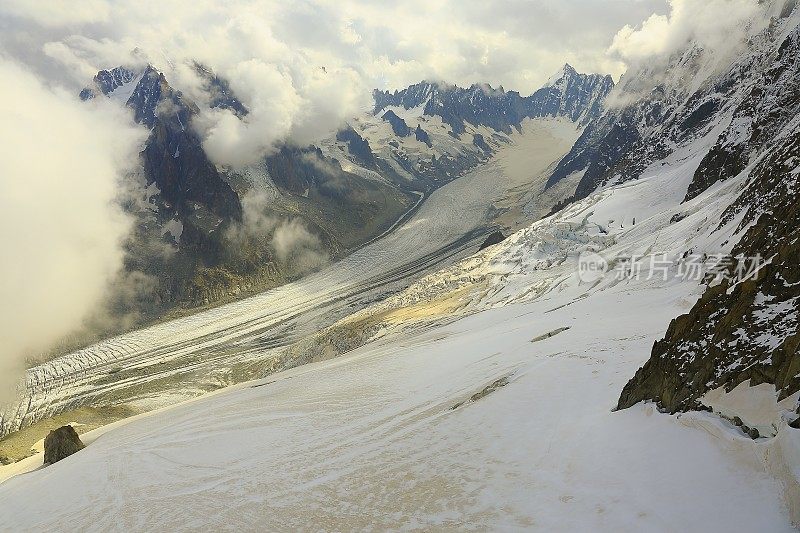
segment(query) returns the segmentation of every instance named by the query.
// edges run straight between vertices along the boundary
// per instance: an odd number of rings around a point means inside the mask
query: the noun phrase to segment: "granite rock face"
[[[747,172],[744,189],[723,214],[718,227],[734,223],[736,242],[720,281],[708,282],[704,294],[689,312],[673,320],[664,338],[655,343],[650,358],[623,389],[617,408],[623,409],[648,399],[670,413],[706,408],[701,399],[707,392],[719,388],[730,391],[742,383],[774,385],[779,401],[800,391],[800,156],[800,123],[797,119],[798,104],[798,27],[786,31],[777,19],[752,45],[751,53],[741,57],[727,74],[714,81],[717,90],[729,89],[734,100],[727,110],[727,120],[720,120],[718,110],[716,121],[725,126],[696,171],[686,196],[690,200],[716,182]]]

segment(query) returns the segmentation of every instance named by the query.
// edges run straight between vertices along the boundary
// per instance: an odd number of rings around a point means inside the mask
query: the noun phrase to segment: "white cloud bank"
[[[653,87],[661,85],[668,90],[696,90],[710,77],[729,68],[737,57],[747,49],[748,41],[764,30],[782,10],[787,0],[669,0],[669,12],[663,15],[653,14],[637,26],[626,25],[617,32],[608,50],[608,56],[624,62],[628,67],[624,77],[606,101],[606,106],[623,106],[649,94]]]
[[[122,256],[120,245],[129,228],[129,222],[114,204],[118,180],[128,163],[132,162],[143,133],[131,126],[127,117],[109,107],[101,109],[80,103],[71,93],[46,87],[23,67],[0,56],[0,148],[0,244],[3,252],[0,273],[0,402],[9,400],[22,373],[26,356],[48,348],[50,344],[80,325],[82,320],[103,297],[107,282],[121,266]]]
[[[774,11],[781,6],[782,2],[771,1],[759,2],[755,0],[669,0],[670,11],[668,15],[653,14],[636,29],[630,25],[624,26],[615,36],[609,51],[628,61],[636,61],[658,55],[668,55],[683,48],[689,41],[693,41],[703,50],[720,54],[729,55],[738,51],[740,43],[749,36],[761,30],[770,21],[767,15],[770,10]]]

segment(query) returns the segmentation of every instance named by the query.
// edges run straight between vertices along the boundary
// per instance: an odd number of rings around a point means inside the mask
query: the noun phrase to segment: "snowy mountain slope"
[[[728,69],[710,76],[699,58],[690,68],[693,83],[672,87],[685,103],[661,89],[661,97],[645,99],[621,112],[623,116],[635,117],[656,106],[670,110],[652,126],[640,121],[634,128],[637,145],[625,152],[626,140],[607,144],[623,155],[608,167],[608,159],[593,159],[596,169],[609,168],[602,179],[618,183],[638,176],[637,166],[624,163],[635,159],[643,162],[692,144],[701,132],[713,143],[702,150],[684,199],[688,202],[721,181],[737,179],[739,189],[724,211],[714,216],[720,221],[717,234],[727,234],[724,248],[708,253],[729,254],[718,268],[718,282],[711,283],[693,309],[671,323],[665,339],[655,345],[651,358],[623,390],[618,406],[625,409],[643,400],[652,400],[669,412],[714,408],[705,400],[708,394],[719,390],[723,396],[743,384],[773,386],[773,403],[782,402],[763,416],[745,416],[746,406],[724,409],[723,417],[737,418],[744,434],[775,436],[787,422],[797,426],[800,412],[795,396],[800,390],[800,359],[797,340],[800,297],[797,287],[797,184],[798,142],[797,57],[800,14],[795,4],[790,2],[748,44],[748,52],[738,57]],[[692,46],[669,69],[678,69],[689,57],[700,58]],[[733,277],[738,272],[748,272],[750,264],[764,258],[746,281]],[[576,194],[585,194],[586,172]],[[558,167],[574,161],[575,149]],[[588,147],[586,133],[575,146]],[[616,121],[613,111],[601,120]],[[589,190],[603,181],[588,184]]]
[[[730,275],[740,269],[751,270],[747,262],[762,256],[763,261],[747,280],[737,282],[724,278],[719,285],[710,287],[692,310],[672,323],[665,339],[654,347],[652,358],[637,374],[623,392],[619,407],[626,407],[644,399],[657,401],[661,407],[672,412],[705,407],[703,396],[712,389],[723,388],[728,392],[745,381],[754,386],[763,383],[772,384],[778,400],[794,397],[790,408],[795,413],[786,417],[789,422],[800,421],[797,395],[800,390],[800,370],[798,316],[800,301],[799,253],[797,228],[800,223],[797,158],[800,153],[800,120],[794,119],[782,134],[772,140],[776,145],[753,165],[749,183],[727,212],[744,217],[739,226],[743,235],[730,254],[737,259],[727,266]],[[761,434],[774,435],[778,428],[771,427],[772,417],[761,419],[744,417],[747,427],[758,427]],[[731,417],[742,413],[728,412]]]
[[[551,186],[567,178],[580,180],[574,197],[581,198],[615,184],[640,179],[667,159],[688,150],[698,161],[685,170],[671,197],[684,191],[684,207],[708,191],[718,192],[718,183],[734,179],[737,185],[720,210],[707,215],[717,243],[714,248],[690,246],[683,253],[702,253],[703,262],[716,255],[715,282],[704,281],[705,293],[690,312],[673,321],[664,339],[656,344],[649,361],[626,386],[617,405],[622,409],[650,399],[669,412],[716,409],[719,398],[747,388],[771,391],[771,407],[754,416],[744,401],[716,413],[738,423],[740,432],[756,437],[780,435],[787,423],[799,426],[800,356],[798,349],[798,315],[800,311],[797,271],[797,213],[798,117],[798,47],[800,15],[796,2],[763,2],[766,19],[749,21],[757,29],[730,64],[709,66],[715,60],[694,44],[675,54],[662,70],[647,68],[620,82],[610,100],[631,103],[614,106],[588,126],[569,154],[559,163],[549,181]],[[746,282],[733,277],[760,258],[764,261]],[[669,222],[680,223],[688,214],[679,206]],[[649,93],[635,92],[654,80],[660,81]],[[696,239],[691,232],[682,237],[688,244]]]
[[[109,70],[102,70],[93,78],[93,87],[84,88],[78,96],[85,101],[101,95],[109,96],[113,94],[114,98],[123,103],[127,102],[126,94],[129,99],[131,93],[138,84],[143,72],[137,69],[133,69],[120,66]]]
[[[791,116],[791,74],[787,72],[783,80],[770,79],[770,70],[781,45],[797,25],[800,16],[792,1],[775,0],[763,4],[766,21],[754,21],[752,27],[764,29],[749,37],[747,43],[740,43],[744,52],[727,65],[716,64],[717,57],[692,43],[672,56],[666,64],[647,65],[625,75],[609,97],[609,104],[603,115],[590,123],[573,149],[559,164],[550,179],[551,184],[578,172],[582,177],[576,192],[576,198],[582,198],[604,184],[635,179],[650,164],[666,156],[678,147],[706,134],[717,123],[728,122],[728,129],[697,172],[696,180],[688,192],[687,199],[718,179],[719,173],[735,175],[746,166],[738,152],[727,153],[721,146],[738,145],[749,135],[748,122],[754,105],[762,109],[756,113],[769,114],[767,108],[776,109],[785,104],[784,117]],[[783,95],[789,102],[776,101],[776,95]],[[762,94],[763,86],[773,87]],[[786,50],[785,56],[792,57],[791,50]]]
[[[707,134],[648,167],[639,180],[604,189],[471,258],[421,279],[404,291],[325,329],[314,338],[294,347],[286,355],[297,364],[342,354],[376,339],[396,338],[494,308],[533,302],[541,306],[529,316],[534,323],[563,308],[574,309],[574,319],[541,331],[536,343],[554,337],[567,343],[567,332],[596,322],[613,332],[627,305],[652,297],[655,291],[666,290],[679,308],[690,312],[669,326],[666,339],[655,344],[652,357],[612,404],[625,409],[647,399],[671,411],[701,408],[691,419],[723,441],[757,438],[750,449],[760,456],[760,470],[780,481],[783,500],[793,521],[800,521],[800,473],[795,469],[800,455],[796,430],[798,397],[797,315],[798,311],[796,186],[796,125],[789,124],[787,137],[759,164],[685,202],[684,194],[696,171],[726,125],[721,124]],[[707,289],[702,280],[730,268],[719,255],[758,254],[770,259],[758,278],[733,286],[725,282]],[[582,254],[598,254],[608,271],[588,281],[575,274]],[[580,310],[611,293],[619,294],[618,307],[609,304],[590,314]],[[595,350],[564,343],[590,359]],[[687,275],[693,263],[698,263],[702,277]],[[766,206],[747,200],[754,198],[772,198]],[[647,342],[639,349],[643,359],[650,351]],[[664,302],[653,302],[649,308],[654,314]],[[648,342],[661,338],[659,331]]]
[[[777,438],[753,441],[728,422],[706,412],[660,417],[651,404],[613,412],[620,389],[666,328],[671,317],[691,307],[702,286],[673,275],[665,281],[645,266],[641,275],[619,280],[614,267],[594,282],[580,279],[577,254],[594,250],[615,265],[615,257],[666,251],[675,270],[686,249],[719,250],[734,229],[715,231],[721,214],[738,194],[743,180],[734,177],[682,205],[684,190],[713,140],[712,136],[648,169],[641,180],[608,188],[476,255],[429,277],[361,314],[382,322],[377,339],[337,359],[313,363],[89,435],[89,448],[49,468],[17,476],[0,485],[0,509],[15,529],[50,528],[66,523],[86,530],[228,528],[305,529],[309,523],[328,529],[421,529],[670,530],[734,530],[791,531],[784,488],[769,469],[782,454],[800,453],[800,439],[785,426]],[[461,300],[437,316],[437,305],[450,294]],[[12,467],[18,471],[36,467],[36,456]],[[48,513],[41,513],[40,498],[48,500]],[[84,491],[65,490],[78,483]]]
[[[749,73],[747,85],[738,100],[729,125],[697,170],[692,184],[687,192],[687,198],[691,198],[715,182],[737,174],[745,169],[759,154],[772,139],[795,118],[800,110],[800,62],[797,57],[800,50],[800,28],[797,24],[798,15],[794,16],[786,24],[772,28],[773,34],[760,37],[769,40],[772,46],[765,46],[760,52],[768,57],[747,57],[736,64],[733,71],[744,70]],[[757,61],[766,65],[752,73],[747,68]],[[780,43],[775,53],[773,43]]]
[[[591,305],[559,310],[534,324],[529,317],[545,309],[519,305],[484,313],[442,329],[361,349],[343,359],[276,375],[261,386],[230,391],[132,422],[100,436],[83,452],[45,470],[23,475],[0,485],[0,505],[12,529],[52,528],[65,523],[82,530],[213,529],[306,529],[309,523],[329,529],[443,528],[582,530],[791,530],[781,508],[776,483],[744,461],[754,444],[732,437],[717,438],[698,427],[718,428],[701,417],[670,418],[653,416],[652,407],[611,414],[614,391],[673,309],[674,296],[662,290],[659,298],[623,307],[613,338],[607,325],[599,323],[534,345],[529,339],[569,321],[576,313],[593,315],[619,303],[619,294],[599,298]],[[505,375],[509,383],[479,400],[468,399]],[[590,346],[594,355],[589,357],[571,346]],[[46,513],[36,502],[41,498],[49,502]],[[649,310],[654,302],[663,304],[656,315]],[[558,386],[568,374],[570,387]],[[65,490],[78,483],[82,491]]]

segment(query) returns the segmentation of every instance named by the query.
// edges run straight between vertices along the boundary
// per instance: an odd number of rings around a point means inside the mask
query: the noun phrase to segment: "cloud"
[[[0,7],[0,14],[31,20],[42,26],[64,26],[99,22],[108,20],[111,10],[109,3],[104,0],[83,0],[76,2],[69,0],[39,0],[32,2],[25,0],[5,0]]]
[[[732,50],[749,35],[761,30],[769,19],[762,15],[774,2],[760,2],[756,0],[706,0],[699,2],[692,0],[669,0],[670,11],[668,15],[652,15],[636,29],[630,25],[624,26],[615,36],[609,49],[612,54],[617,54],[627,60],[636,60],[653,56],[669,54],[681,49],[690,41],[694,41],[704,50],[720,53]]]
[[[228,110],[212,110],[206,114],[204,120],[208,122],[205,133],[204,147],[209,155],[215,162],[236,167],[251,163],[270,150],[274,143],[286,137],[291,130],[295,119],[301,112],[302,98],[297,92],[289,75],[281,71],[274,65],[252,59],[238,64],[231,70],[227,72],[233,92],[247,104],[250,113],[241,120]]]
[[[626,25],[617,32],[608,50],[609,57],[617,59],[629,66],[624,82],[611,97],[611,101],[628,101],[620,92],[637,93],[647,93],[655,84],[685,81],[685,76],[694,76],[692,87],[697,87],[703,80],[727,67],[747,47],[747,40],[763,30],[783,5],[783,1],[735,0],[669,0],[669,12],[665,14],[653,14],[637,26]],[[683,68],[673,60],[666,79],[658,79],[653,73],[665,70],[674,54],[684,52],[691,43],[696,54],[690,62],[684,62]]]
[[[329,263],[330,257],[318,236],[314,234],[299,220],[280,216],[272,210],[273,199],[265,192],[258,189],[252,189],[242,198],[243,212],[242,224],[230,227],[226,236],[234,245],[234,249],[268,251],[270,260],[276,260],[289,276],[301,275],[317,269]]]
[[[271,244],[275,251],[277,259],[289,267],[292,272],[300,274],[317,269],[329,262],[329,256],[325,252],[318,237],[314,236],[299,220],[293,219],[282,223],[275,230]]]
[[[626,67],[621,59],[604,54],[615,32],[624,25],[637,26],[654,12],[665,11],[665,0],[503,0],[491,3],[478,0],[406,1],[310,0],[289,3],[276,0],[238,0],[222,3],[210,0],[141,0],[135,3],[118,0],[92,0],[92,15],[82,4],[57,24],[65,4],[51,0],[53,13],[41,14],[39,6],[15,0],[0,7],[0,46],[39,72],[79,90],[97,70],[130,62],[130,51],[135,48],[166,75],[177,88],[202,101],[198,77],[187,65],[196,60],[226,79],[251,112],[244,121],[223,110],[208,111],[197,123],[213,161],[235,167],[252,163],[286,138],[302,145],[314,141],[338,128],[344,121],[368,107],[372,88],[399,88],[424,79],[444,80],[463,85],[486,82],[531,93],[566,61],[581,70],[620,74]]]
[[[107,282],[121,267],[123,256],[121,242],[129,230],[130,222],[115,205],[118,181],[135,157],[143,132],[131,125],[128,117],[108,104],[83,105],[71,92],[48,88],[22,66],[0,56],[0,77],[4,82],[0,92],[0,146],[5,147],[0,162],[0,236],[4,259],[0,267],[0,401],[8,401],[23,370],[25,356],[48,349],[49,345],[80,325],[82,320],[104,296]]]

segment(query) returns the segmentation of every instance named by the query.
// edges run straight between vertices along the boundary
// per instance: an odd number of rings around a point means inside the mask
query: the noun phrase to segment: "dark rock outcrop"
[[[415,136],[416,140],[424,143],[430,148],[432,147],[432,143],[428,133],[423,130],[419,124],[415,130]]]
[[[75,430],[72,426],[68,425],[51,431],[45,439],[44,444],[44,465],[51,465],[66,458],[85,448],[85,446]]]
[[[479,248],[479,251],[483,250],[488,247],[499,243],[505,240],[506,236],[500,231],[495,231],[488,236]]]
[[[582,173],[575,195],[576,199],[581,199],[587,196],[599,186],[622,158],[629,153],[640,139],[640,135],[634,124],[634,118],[628,113],[624,113],[619,117],[615,115],[601,119],[590,124],[584,131],[568,154],[560,160],[548,180],[547,188],[574,173]]]
[[[489,153],[492,151],[490,146],[486,142],[484,138],[481,134],[473,134],[473,145],[479,148],[485,152]]]
[[[376,159],[367,140],[357,133],[349,123],[345,128],[338,131],[336,135],[336,140],[347,144],[349,151],[356,163],[368,168],[373,169],[377,168],[377,164]]]
[[[180,243],[183,253],[191,255],[191,261],[206,266],[214,266],[222,260],[225,246],[224,234],[229,225],[242,221],[242,206],[238,196],[224,179],[204,151],[201,140],[191,126],[192,119],[199,113],[198,107],[181,93],[170,86],[162,73],[148,66],[126,105],[133,108],[135,120],[151,129],[150,135],[141,154],[144,173],[148,183],[155,183],[159,188],[163,217],[177,216],[183,226]]]
[[[389,122],[395,135],[402,137],[410,135],[411,130],[404,120],[400,117],[399,117],[394,111],[390,110],[385,112],[382,117],[385,121]]]
[[[176,114],[159,117],[153,120],[153,128],[142,155],[145,174],[149,182],[154,182],[158,187],[164,200],[173,206],[184,220],[190,218],[198,203],[203,206],[216,216],[224,220],[240,220],[242,208],[238,197],[208,158],[196,133],[185,125],[190,122],[193,110],[188,106],[176,107]]]

